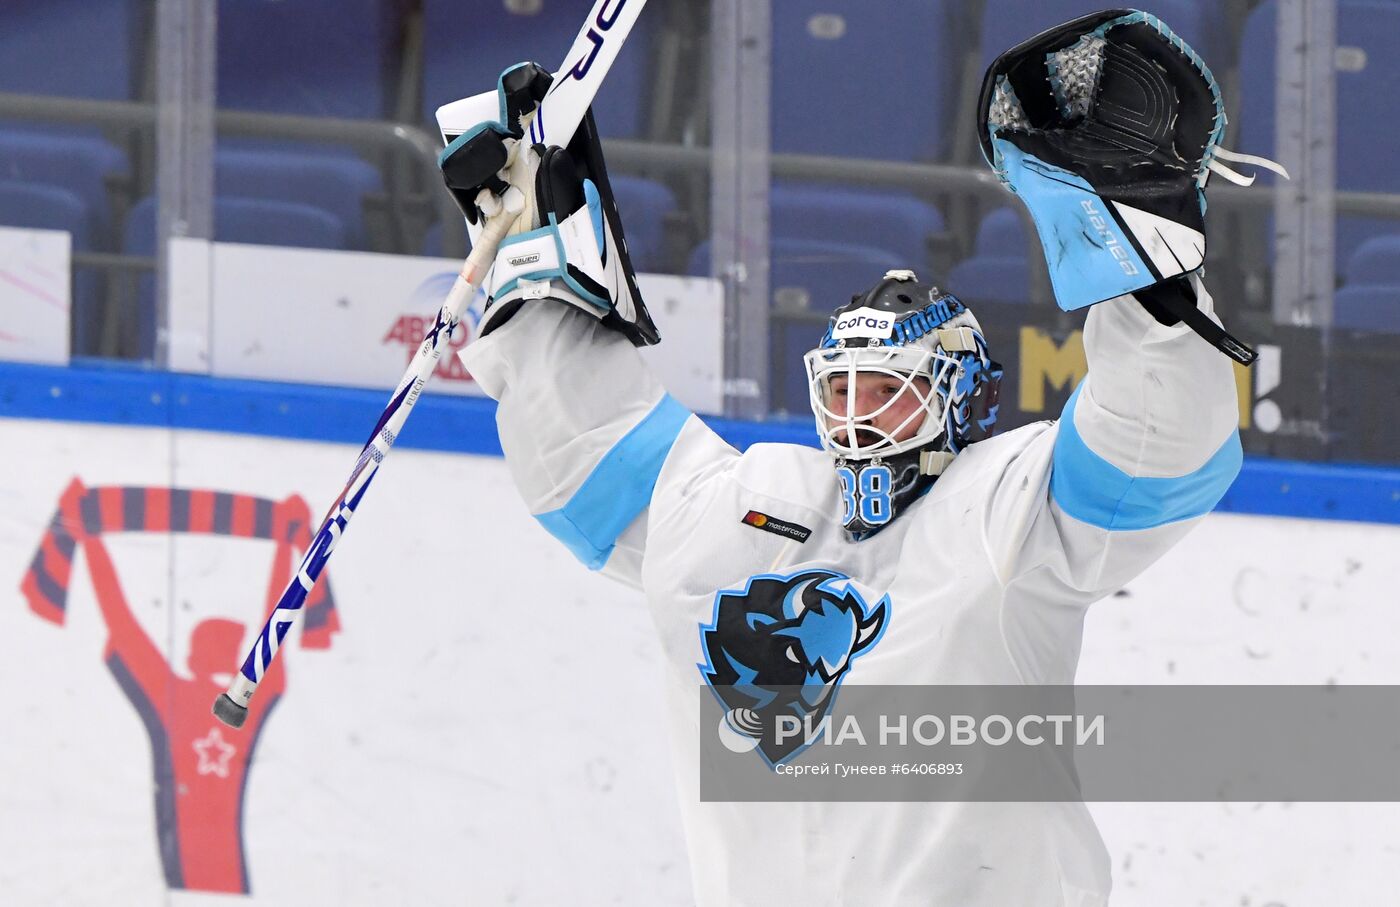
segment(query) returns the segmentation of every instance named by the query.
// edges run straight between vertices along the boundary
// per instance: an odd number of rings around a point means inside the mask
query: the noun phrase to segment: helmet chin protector
[[[819,346],[804,356],[812,408],[823,447],[834,456],[845,508],[842,522],[855,539],[865,538],[887,525],[904,507],[924,494],[961,449],[991,434],[997,413],[997,396],[1002,369],[990,356],[979,324],[963,303],[934,285],[920,283],[912,271],[891,271],[873,288],[835,311]]]

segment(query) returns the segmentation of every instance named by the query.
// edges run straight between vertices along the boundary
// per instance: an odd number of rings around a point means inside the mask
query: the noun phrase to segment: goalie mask
[[[873,288],[835,311],[819,347],[804,356],[810,400],[822,446],[834,456],[844,504],[843,525],[857,541],[875,533],[926,492],[959,451],[993,433],[1002,368],[992,360],[976,318],[959,300],[935,286],[919,282],[911,271],[891,271]]]

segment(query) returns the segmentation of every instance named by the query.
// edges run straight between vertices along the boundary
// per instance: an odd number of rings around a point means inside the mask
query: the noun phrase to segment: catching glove
[[[1181,319],[1232,358],[1248,364],[1255,354],[1199,311],[1187,277],[1205,261],[1204,189],[1211,172],[1245,185],[1253,181],[1230,170],[1221,160],[1253,163],[1287,175],[1277,163],[1221,149],[1226,119],[1218,85],[1201,58],[1160,20],[1144,12],[1120,9],[1092,14],[1053,28],[1002,54],[988,69],[980,92],[980,136],[983,154],[1002,182],[1028,206],[1041,240],[1058,304],[1067,312],[1151,287],[1149,310],[1160,318]]]

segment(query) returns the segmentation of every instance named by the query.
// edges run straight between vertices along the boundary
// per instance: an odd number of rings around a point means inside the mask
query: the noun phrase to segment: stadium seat
[[[5,0],[3,6],[4,26],[0,30],[0,91],[106,100],[127,100],[136,96],[136,88],[141,75],[136,48],[147,25],[146,15],[155,5],[144,0]]]
[[[592,5],[592,0],[500,0],[466,6],[458,0],[422,0],[424,32],[423,114],[425,122],[435,126],[435,109],[455,100],[495,88],[502,70],[527,59],[552,68],[562,61]],[[655,16],[641,16],[593,104],[600,131],[610,138],[628,138],[644,136],[652,22],[663,12],[657,8]]]
[[[1337,118],[1336,165],[1337,187],[1341,190],[1400,193],[1400,174],[1394,169],[1394,125],[1400,118],[1400,2],[1351,0],[1338,6],[1337,40],[1340,60],[1348,63],[1337,67]],[[1276,0],[1267,0],[1252,12],[1246,22],[1241,49],[1242,104],[1239,138],[1233,141],[1227,136],[1227,146],[1243,152],[1268,156],[1275,154]],[[1397,230],[1400,220],[1339,215],[1336,230],[1337,262],[1344,262],[1369,236]],[[1275,184],[1275,176],[1261,171],[1260,184]],[[1281,161],[1285,166],[1296,167],[1296,162]]]
[[[390,0],[220,0],[218,7],[218,107],[307,116],[384,120],[388,115],[385,87],[392,41],[394,5]]]
[[[389,119],[391,112],[386,89],[396,31],[396,0],[220,0],[218,27],[218,107],[299,116],[378,120]],[[349,248],[369,248],[363,216],[364,196],[383,190],[380,171],[348,147],[283,138],[220,137],[216,161],[216,194],[221,197],[278,199],[313,206],[332,213],[344,224]]]
[[[0,91],[99,100],[131,100],[141,76],[137,53],[152,5],[142,0],[5,0],[0,31]],[[95,248],[110,248],[111,209],[105,180],[128,173],[127,157],[96,128],[7,120],[0,124],[0,179],[49,184],[71,191],[83,201],[89,220],[88,242]]]
[[[943,217],[933,206],[904,192],[858,189],[847,187],[779,183],[772,187],[770,198],[772,235],[778,239],[827,241],[838,234],[844,243],[881,249],[903,262],[902,267],[922,271],[929,267],[929,237],[944,230]]]
[[[1010,208],[999,208],[989,213],[980,225],[973,254],[951,270],[948,276],[948,290],[969,302],[1027,303],[1030,299],[1030,265],[1027,257],[1031,250],[1027,243],[1027,234],[1018,212]]]
[[[1370,238],[1362,243],[1345,265],[1344,272],[1346,284],[1336,295],[1334,305],[1334,325],[1343,328],[1396,333],[1400,333],[1400,234],[1389,234]]]
[[[1334,304],[1334,326],[1339,328],[1391,333],[1400,333],[1400,285],[1384,286],[1346,286],[1336,293]]]
[[[993,210],[984,216],[976,237],[975,248],[979,254],[996,255],[1023,255],[1029,252],[1027,230],[1020,211],[1009,207],[1001,207]]]
[[[106,180],[128,173],[127,157],[114,146],[97,136],[8,130],[0,132],[0,179],[59,187],[77,195],[84,205],[88,240],[105,247],[106,232],[110,229],[111,208],[108,200]]]
[[[850,301],[851,296],[869,289],[889,270],[909,268],[905,258],[884,249],[827,241],[778,238],[773,241],[771,252],[770,286],[775,304],[786,311],[804,309],[826,315],[839,306]]]
[[[774,237],[770,249],[770,289],[776,306],[786,311],[806,310],[826,314],[850,300],[851,295],[870,288],[887,270],[908,268],[908,264],[900,256],[883,249],[826,241]],[[692,253],[687,271],[691,276],[711,276],[711,244],[707,241],[698,246]]]
[[[216,174],[215,191],[221,197],[291,201],[321,209],[334,215],[344,226],[348,248],[365,248],[366,242],[363,209],[363,197],[382,189],[380,172],[362,159],[334,154],[233,147],[219,147],[215,156]]]
[[[91,248],[90,218],[85,201],[77,193],[59,187],[0,178],[0,225],[30,229],[57,230],[71,233],[73,250],[86,250]]]
[[[948,290],[968,303],[985,302],[1019,304],[1028,302],[1030,298],[1030,264],[1024,256],[989,255],[972,257],[955,266],[949,273]]]
[[[984,68],[1003,52],[1054,26],[1114,6],[1093,0],[1037,0],[1033,4],[1021,0],[986,0],[982,22],[981,55]],[[1209,65],[1222,68],[1224,48],[1221,38],[1224,32],[1222,4],[1192,0],[1152,0],[1142,3],[1121,5],[1150,13],[1156,16],[1197,51]]]
[[[1400,286],[1400,233],[1371,237],[1361,245],[1345,264],[1344,273],[1346,285],[1379,285]]]
[[[215,200],[215,240],[224,242],[321,249],[346,249],[348,241],[345,225],[330,212],[297,202],[228,197]]]
[[[30,229],[63,231],[71,234],[71,251],[76,252],[91,250],[91,217],[85,200],[76,193],[59,187],[0,179],[0,225]],[[70,311],[73,328],[73,349],[75,354],[90,351],[93,339],[89,334],[99,320],[95,307],[99,300],[99,275],[88,269],[76,269],[72,282]]]
[[[916,3],[871,3],[866,0],[785,0],[772,8],[772,149],[781,152],[906,161],[937,159],[946,156],[956,102],[957,50],[951,26],[956,4],[950,0],[922,0]]]
[[[347,246],[345,225],[330,212],[300,203],[256,198],[219,197],[214,200],[215,241],[288,247],[343,249]],[[148,196],[133,207],[127,219],[124,231],[124,248],[132,255],[154,255],[157,205],[154,196]]]

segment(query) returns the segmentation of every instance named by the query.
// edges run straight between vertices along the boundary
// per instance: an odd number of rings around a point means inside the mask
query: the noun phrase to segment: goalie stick
[[[497,248],[521,209],[502,208],[473,233],[473,248],[444,303],[365,444],[339,497],[329,508],[296,573],[278,601],[229,688],[213,704],[213,714],[226,725],[237,728],[243,725],[253,694],[286,637],[301,619],[304,603],[382,463],[436,367],[444,347],[495,259]],[[521,129],[528,128],[528,144],[568,144],[647,0],[597,0],[548,91],[531,116],[521,118]],[[495,112],[495,91],[444,106],[437,114],[445,135],[459,133],[492,115],[480,116],[466,124],[456,118],[474,115],[482,98],[491,98],[490,111]],[[513,167],[524,167],[524,147],[513,156]]]

